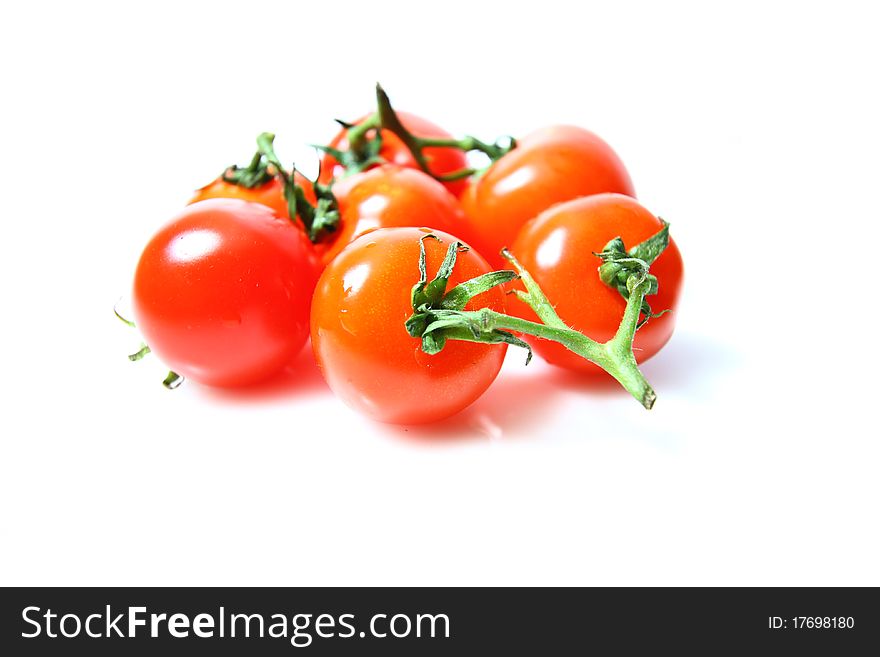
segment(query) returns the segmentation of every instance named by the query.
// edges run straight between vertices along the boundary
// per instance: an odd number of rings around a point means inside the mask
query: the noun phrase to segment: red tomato
[[[277,214],[282,217],[289,217],[288,204],[284,196],[283,184],[276,176],[268,182],[258,187],[250,188],[225,181],[221,176],[212,182],[198,190],[189,202],[191,204],[207,199],[218,198],[234,198],[259,203],[271,208]],[[298,172],[295,172],[295,182],[302,186],[307,199],[314,205],[316,201],[312,183]]]
[[[592,254],[602,251],[609,241],[620,236],[628,250],[653,235],[663,226],[660,220],[630,197],[617,194],[599,194],[555,205],[530,222],[522,229],[511,250],[523,266],[533,277],[552,303],[561,319],[571,327],[600,342],[605,342],[613,336],[621,320],[626,303],[620,293],[602,282],[597,271],[602,260]],[[650,273],[658,277],[659,293],[645,297],[655,313],[665,309],[674,311],[651,319],[637,331],[634,342],[634,353],[638,362],[643,362],[658,352],[671,337],[683,278],[683,261],[675,242],[670,238],[668,246],[650,267]],[[569,369],[594,372],[600,370],[597,366],[577,356],[557,343],[526,337],[537,353],[549,362]],[[528,306],[511,297],[510,311],[518,316],[535,321],[535,315]]]
[[[444,241],[425,239],[429,279],[436,273],[450,243],[456,239],[447,233],[421,228],[388,228],[373,231],[355,240],[328,265],[319,279],[312,305],[311,322],[312,345],[318,363],[331,389],[350,406],[379,421],[402,424],[423,423],[445,418],[463,409],[482,395],[499,373],[507,345],[488,345],[450,340],[439,354],[429,355],[420,350],[420,341],[407,334],[405,323],[412,313],[411,289],[418,280],[419,240],[431,232]],[[471,250],[459,254],[448,289],[460,282],[490,271],[490,267],[479,254]],[[487,307],[502,311],[505,297],[496,287],[472,299],[466,309],[471,310]]]
[[[300,351],[307,337],[310,298],[317,278],[318,261],[304,230],[263,205],[236,199],[212,199],[190,205],[161,229],[148,243],[137,265],[133,290],[133,307],[136,323],[149,346],[168,367],[183,376],[208,385],[238,386],[264,379],[282,368]]]
[[[461,150],[450,147],[428,147],[423,150],[433,175],[442,175],[452,173],[467,168],[466,156]],[[380,155],[386,162],[409,168],[420,169],[407,146],[395,135],[387,130],[382,130],[383,141]],[[451,139],[452,135],[433,123],[414,114],[396,110],[397,116],[406,129],[416,137],[446,139]],[[344,172],[336,159],[326,153],[322,160],[319,181],[326,185],[334,178],[341,178]],[[343,151],[348,150],[347,130],[343,129],[334,138],[328,146]],[[468,184],[465,179],[443,183],[452,194],[458,197]],[[360,117],[356,124],[363,122],[367,117]],[[370,131],[367,136],[372,136],[375,131]]]
[[[461,198],[467,221],[467,228],[460,234],[471,243],[496,267],[507,267],[499,253],[502,248],[511,246],[520,228],[529,220],[556,203],[603,192],[615,192],[634,197],[634,189],[624,165],[612,149],[596,135],[586,130],[571,126],[554,126],[538,130],[523,138],[512,151],[504,155],[468,186]]]
[[[342,179],[334,185],[333,191],[338,201],[341,215],[340,229],[327,236],[327,240],[315,246],[323,262],[328,263],[348,244],[361,235],[375,228],[424,226],[453,233],[464,221],[463,213],[457,200],[437,181],[420,171],[395,165],[384,165]]]

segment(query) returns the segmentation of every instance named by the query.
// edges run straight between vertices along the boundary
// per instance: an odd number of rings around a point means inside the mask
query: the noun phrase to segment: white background
[[[871,3],[576,3],[543,1],[538,3],[15,3],[0,22],[2,169],[0,276],[2,284],[2,437],[0,441],[0,584],[245,585],[605,584],[878,585],[877,267],[880,130],[877,71],[880,54]],[[314,172],[312,144],[332,137],[334,117],[353,118],[369,109],[374,81],[383,82],[398,107],[430,117],[451,131],[493,138],[559,122],[579,123],[605,137],[626,161],[643,204],[670,221],[688,266],[685,295],[673,341],[643,368],[660,396],[650,414],[614,386],[593,387],[512,352],[498,381],[476,405],[445,424],[420,430],[377,426],[348,410],[327,390],[305,351],[290,376],[246,393],[219,392],[188,384],[173,394],[162,389],[160,364],[125,360],[140,340],[110,312],[128,290],[136,258],[151,233],[226,164],[248,161],[257,132],[273,129],[281,156]]]

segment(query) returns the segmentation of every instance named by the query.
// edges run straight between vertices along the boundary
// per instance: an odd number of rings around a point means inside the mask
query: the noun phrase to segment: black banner
[[[477,650],[515,654],[577,654],[600,648],[607,654],[630,654],[637,651],[708,655],[733,649],[781,653],[849,655],[880,644],[880,601],[876,589],[808,588],[778,589],[659,588],[588,589],[508,588],[484,589],[436,588],[386,588],[290,589],[218,588],[188,589],[149,588],[2,589],[0,654],[7,655],[216,655],[345,655],[349,654],[424,655],[473,654]]]

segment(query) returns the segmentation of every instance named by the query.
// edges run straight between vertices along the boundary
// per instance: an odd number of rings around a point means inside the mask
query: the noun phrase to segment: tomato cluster
[[[331,389],[352,407],[382,422],[416,423],[440,420],[458,412],[478,398],[498,376],[508,344],[532,348],[549,363],[588,374],[604,368],[649,409],[655,396],[635,364],[653,356],[671,337],[682,280],[682,258],[664,223],[636,201],[632,182],[619,156],[598,135],[574,126],[549,126],[522,138],[488,144],[472,137],[457,139],[430,121],[392,108],[383,90],[377,89],[377,111],[343,127],[324,150],[319,177],[313,182],[277,160],[269,133],[259,136],[257,152],[248,167],[233,166],[195,194],[190,203],[149,241],[136,267],[133,290],[134,319],[149,348],[178,375],[209,385],[243,386],[269,377],[290,364],[310,336],[314,355]],[[482,151],[492,162],[482,172],[468,168],[467,151]]]

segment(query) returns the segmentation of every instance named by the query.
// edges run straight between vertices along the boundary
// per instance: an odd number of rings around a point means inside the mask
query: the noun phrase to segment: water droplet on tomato
[[[348,317],[347,317],[346,313],[349,312],[344,308],[340,310],[340,316],[339,320],[341,328],[352,336],[357,337],[357,332],[354,327],[350,323],[346,321]]]

